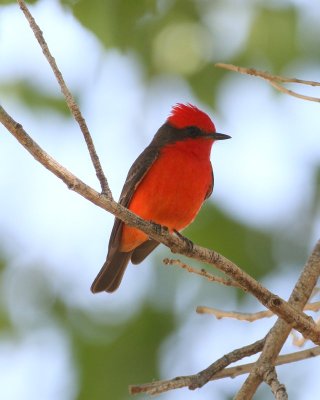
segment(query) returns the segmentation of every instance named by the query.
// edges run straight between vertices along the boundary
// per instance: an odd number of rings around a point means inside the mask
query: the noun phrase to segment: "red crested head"
[[[207,114],[199,109],[195,106],[190,104],[183,104],[179,103],[172,107],[171,113],[167,120],[168,123],[174,127],[180,129],[192,126],[194,126],[206,133],[216,133],[215,125]]]

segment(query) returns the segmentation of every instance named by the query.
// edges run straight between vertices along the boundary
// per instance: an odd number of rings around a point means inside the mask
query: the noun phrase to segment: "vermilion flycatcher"
[[[140,155],[129,170],[120,198],[119,203],[146,220],[168,227],[170,231],[180,231],[191,223],[199,211],[203,203],[212,193],[214,181],[210,157],[212,145],[215,140],[221,140],[230,138],[230,136],[216,132],[215,127],[208,115],[191,104],[178,104],[173,107],[170,115],[166,121],[160,128],[149,145]],[[91,287],[93,293],[104,291],[111,292],[115,291],[119,286],[126,268],[130,260],[134,264],[139,264],[158,246],[158,242],[148,237],[144,232],[125,224],[116,217],[110,239],[107,258]]]

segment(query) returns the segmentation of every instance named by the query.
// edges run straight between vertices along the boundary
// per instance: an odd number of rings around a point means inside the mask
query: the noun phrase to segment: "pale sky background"
[[[136,157],[149,142],[176,102],[190,102],[210,113],[218,130],[230,134],[233,140],[216,144],[213,149],[212,160],[215,172],[215,188],[212,200],[239,220],[264,229],[276,226],[295,226],[292,218],[310,197],[313,190],[313,172],[320,159],[320,105],[277,94],[265,82],[231,73],[221,85],[215,113],[197,101],[184,81],[173,76],[161,76],[154,79],[148,87],[144,86],[142,66],[133,54],[124,55],[115,50],[105,51],[93,34],[81,27],[71,14],[55,1],[43,0],[31,9],[44,32],[46,39],[71,90],[82,98],[81,109],[87,121],[115,198],[119,195],[127,171]],[[153,274],[146,261],[138,282],[134,270],[129,268],[120,291],[114,296],[93,296],[88,288],[106,256],[108,238],[114,218],[72,192],[39,164],[0,126],[0,219],[1,247],[8,251],[13,271],[35,263],[52,270],[52,279],[57,281],[57,292],[63,291],[71,303],[85,309],[120,310],[123,318],[138,310]],[[37,331],[28,326],[40,316],[25,315],[18,288],[16,296],[1,294],[2,299],[12,311],[12,318],[24,333],[18,347],[8,337],[0,336],[0,385],[3,399],[14,400],[26,399],[67,400],[75,398],[77,377],[68,348],[68,339],[55,327]],[[180,331],[163,344],[161,366],[163,377],[192,373],[203,368],[232,347],[243,346],[243,335],[248,343],[263,335],[274,319],[248,325],[243,323],[205,318],[194,313],[183,318]],[[56,114],[28,110],[12,96],[8,95],[0,100],[6,110],[20,123],[46,151],[86,182],[99,189],[80,131],[75,123]],[[59,89],[27,23],[16,4],[0,8],[0,83],[8,83],[18,78],[27,79],[51,94],[59,95]],[[280,376],[299,398],[314,400],[314,393],[320,393],[320,381],[314,378],[320,361],[310,360],[301,365],[293,365],[279,369]],[[162,399],[210,399],[214,386],[217,396],[232,392],[240,385],[241,378],[227,382],[217,382],[195,393],[183,390],[163,395]],[[271,275],[264,283],[272,290],[286,298],[297,277],[286,270],[274,279]],[[236,9],[241,14],[224,16],[229,28],[238,30],[237,40],[228,52],[235,52],[246,37],[246,20],[251,16]],[[288,75],[319,81],[319,65],[305,64],[302,60],[288,70]],[[318,6],[313,13],[306,11],[301,23],[310,24],[320,12]],[[185,297],[177,294],[175,306],[177,314],[185,308]],[[236,299],[231,296],[224,309],[236,309]],[[319,236],[320,224],[317,220],[311,246]],[[246,305],[257,310],[259,306],[251,298]],[[227,335],[228,339],[223,350],[220,338]],[[203,333],[201,343],[196,339],[200,328]],[[7,283],[14,286],[12,275],[8,274]],[[300,7],[312,2],[294,1]],[[311,93],[310,89],[302,87],[303,93]],[[292,351],[292,346],[287,343],[285,350]],[[299,374],[302,367],[304,372],[303,380]],[[232,18],[237,18],[238,24],[236,28]]]

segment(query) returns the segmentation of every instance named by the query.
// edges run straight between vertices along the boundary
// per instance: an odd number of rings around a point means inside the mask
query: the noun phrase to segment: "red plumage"
[[[176,128],[181,129],[187,127],[193,126],[197,127],[204,132],[208,133],[212,133],[216,131],[214,124],[208,115],[204,112],[200,110],[195,106],[190,104],[183,104],[179,103],[172,107],[173,108],[170,115],[166,121]]]
[[[211,148],[214,141],[229,138],[229,136],[217,133],[213,123],[207,114],[190,104],[177,104],[173,108],[165,124],[161,126],[150,144],[139,156],[130,169],[121,194],[119,202],[144,219],[152,221],[167,227],[171,230],[180,231],[193,221],[205,199],[209,197],[213,188],[213,174],[210,159]],[[143,232],[135,228],[127,226],[123,222],[116,218],[110,239],[107,259],[92,285],[91,289],[94,293],[102,291],[112,292],[118,288],[127,265],[130,260],[136,264],[141,262],[159,243],[150,238]]]

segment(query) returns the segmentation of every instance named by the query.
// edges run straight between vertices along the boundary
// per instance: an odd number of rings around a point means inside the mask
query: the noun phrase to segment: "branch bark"
[[[288,395],[285,386],[279,382],[276,372],[275,368],[273,366],[271,369],[264,374],[264,381],[269,385],[276,400],[288,400]]]
[[[315,87],[320,86],[320,82],[304,80],[293,78],[282,77],[277,75],[273,75],[269,73],[264,71],[260,71],[253,68],[246,68],[230,64],[220,63],[216,63],[215,66],[221,68],[228,70],[261,78],[268,82],[279,91],[297,98],[309,101],[316,102],[320,103],[320,98],[308,96],[304,95],[288,89],[281,85],[279,82],[284,83],[293,83],[306,85]]]
[[[203,306],[197,306],[196,312],[200,314],[209,314],[213,315],[218,319],[227,318],[231,318],[236,319],[241,321],[252,322],[260,319],[267,318],[274,316],[274,315],[270,310],[266,310],[253,313],[248,313],[229,311],[221,310],[216,308]],[[320,307],[320,301],[312,303],[308,303],[304,308],[304,311],[319,311]]]
[[[275,365],[275,361],[291,330],[291,326],[286,323],[283,319],[278,319],[274,326],[269,332],[262,352],[258,361],[235,398],[237,400],[250,400],[263,380],[264,375],[269,369]],[[320,239],[316,245],[303,270],[295,286],[289,299],[289,303],[297,310],[302,310],[310,297],[320,275]]]
[[[155,395],[163,393],[167,391],[184,387],[189,387],[195,380],[198,374],[193,375],[177,377],[169,380],[155,381],[148,383],[137,385],[132,385],[128,388],[131,394],[136,394],[145,393],[149,395]],[[320,346],[317,346],[310,349],[292,353],[283,355],[281,355],[276,359],[275,364],[277,366],[300,361],[315,357],[320,355]],[[228,378],[234,378],[241,375],[249,373],[255,365],[255,362],[251,363],[245,364],[229,368],[225,368],[211,377],[210,381]]]

